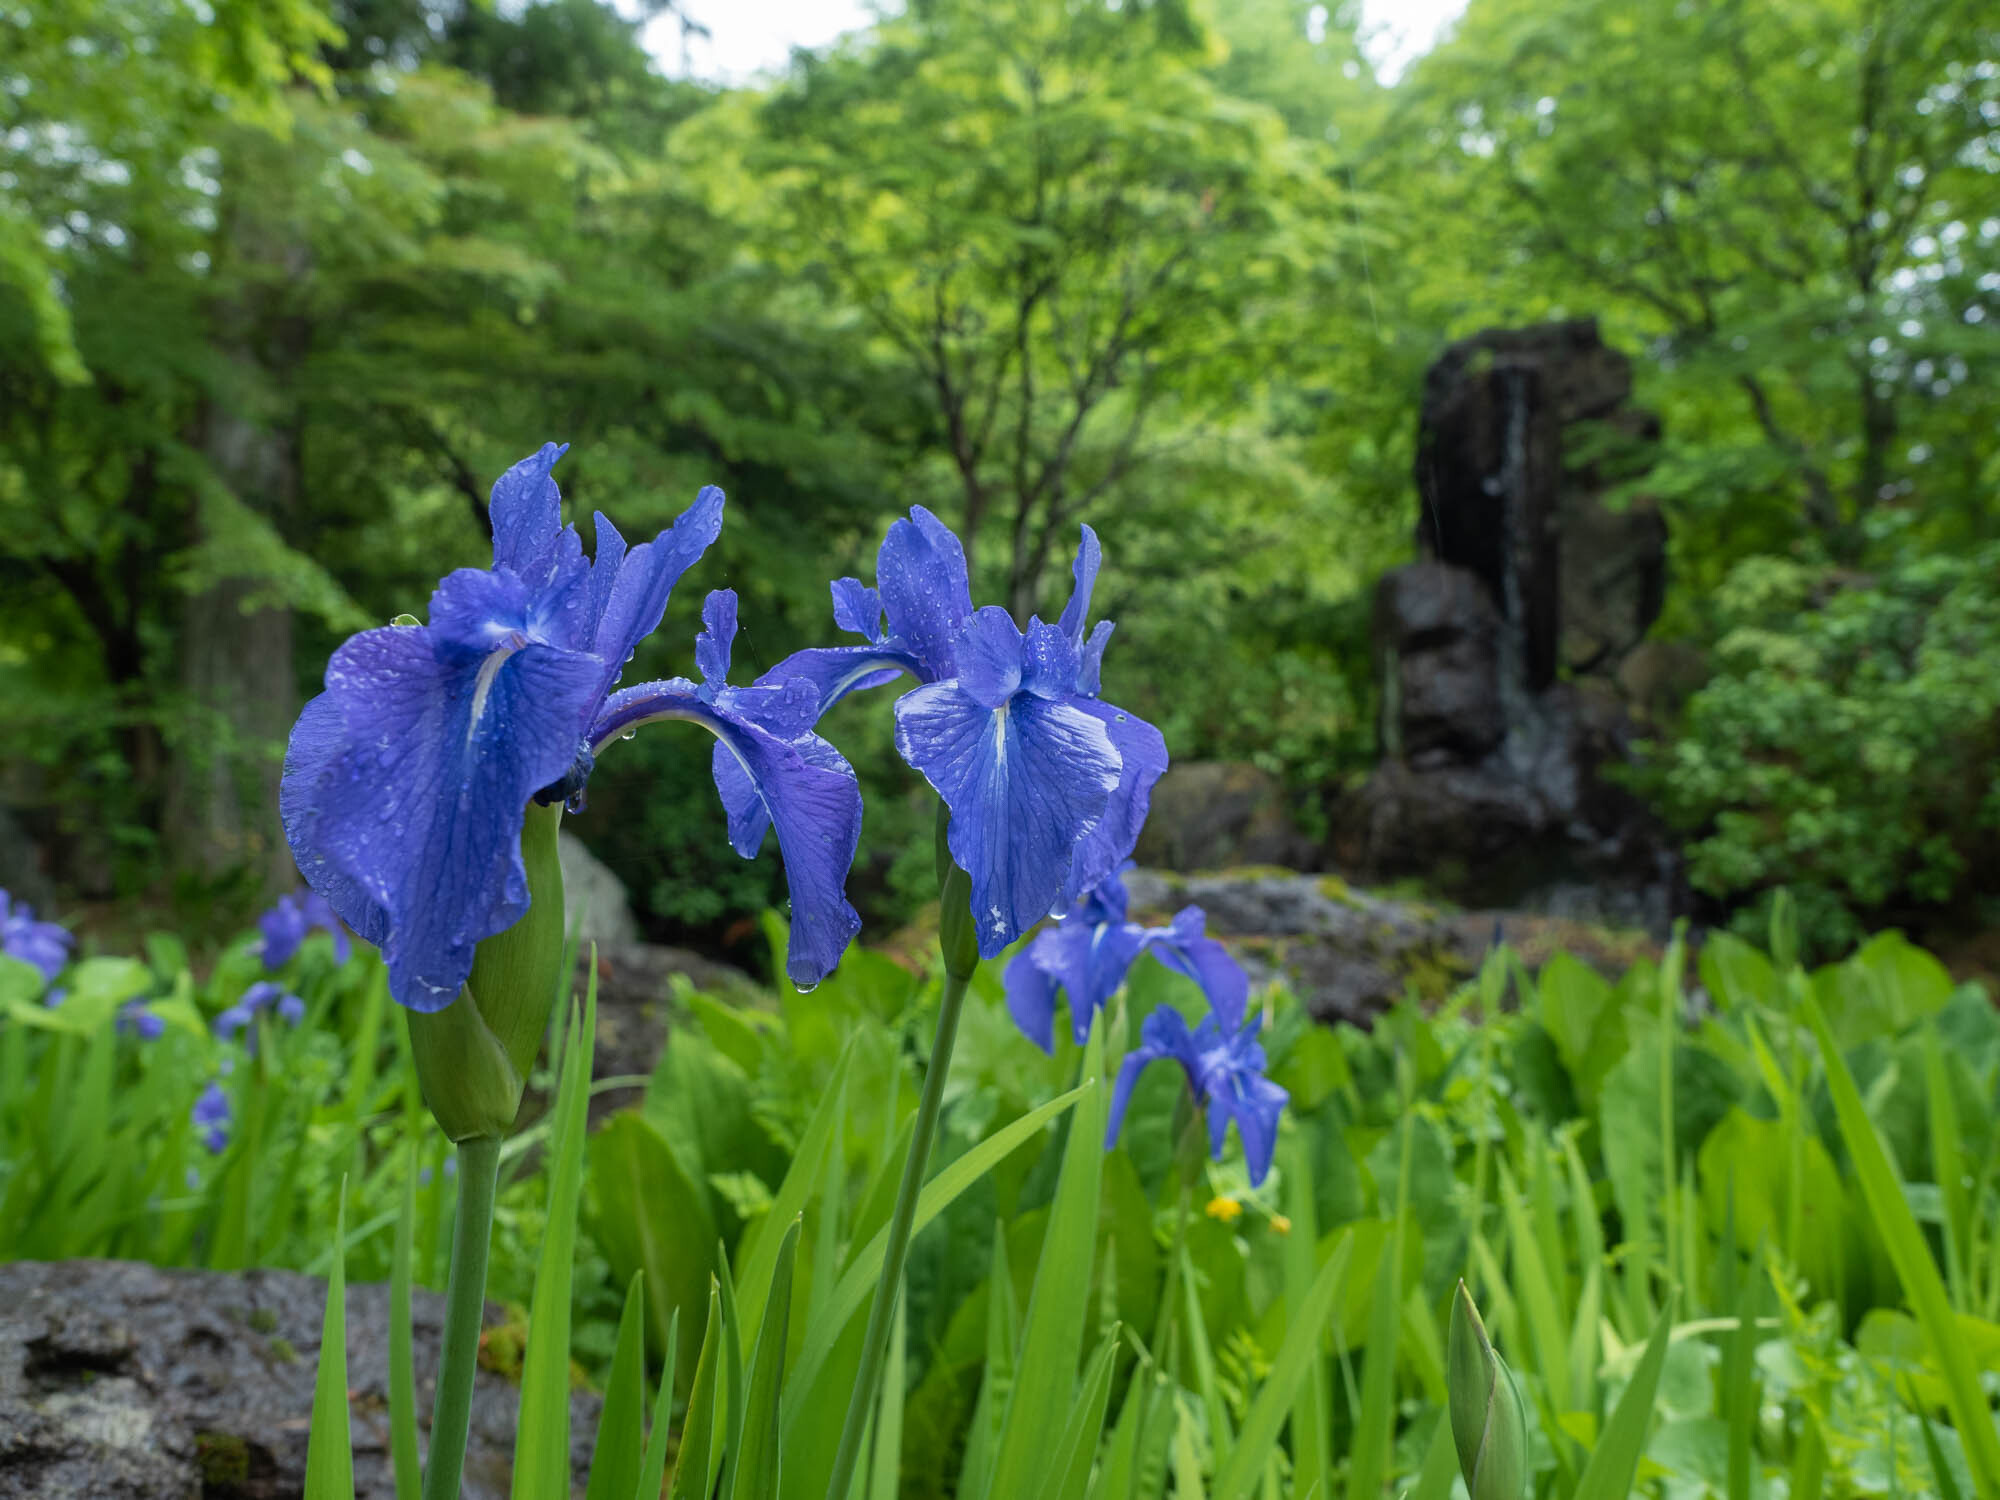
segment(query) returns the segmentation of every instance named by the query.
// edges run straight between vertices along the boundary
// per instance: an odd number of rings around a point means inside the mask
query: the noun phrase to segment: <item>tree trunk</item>
[[[296,874],[277,813],[284,746],[299,705],[293,661],[291,610],[271,600],[268,578],[224,575],[187,599],[177,648],[189,717],[174,747],[165,822],[171,864],[214,878],[240,872],[267,891],[295,884]],[[216,342],[235,368],[229,396],[212,397],[204,408],[196,438],[215,478],[246,509],[283,536],[299,504],[301,453],[291,389],[310,336],[292,296],[310,265],[310,254],[281,202],[268,206],[239,191],[227,204],[218,235],[218,283],[226,289],[212,310]],[[198,502],[194,526],[197,547],[230,523],[229,512]],[[242,392],[254,392],[259,399],[246,408]]]

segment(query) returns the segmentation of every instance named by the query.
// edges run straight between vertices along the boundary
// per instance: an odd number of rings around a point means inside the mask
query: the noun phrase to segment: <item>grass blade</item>
[[[840,1053],[825,1089],[799,1140],[799,1145],[769,1208],[760,1215],[754,1241],[740,1260],[736,1277],[741,1307],[749,1313],[742,1332],[745,1342],[756,1342],[782,1237],[776,1227],[789,1224],[800,1216],[818,1184],[846,1106],[846,1079],[854,1045],[852,1037]]]
[[[1610,1416],[1578,1482],[1571,1500],[1625,1500],[1631,1491],[1648,1437],[1658,1388],[1670,1340],[1673,1300],[1669,1298],[1668,1306],[1661,1312],[1634,1374]]]
[[[1412,1144],[1415,1132],[1412,1119],[1406,1115],[1399,1157],[1397,1207],[1393,1229],[1378,1269],[1370,1327],[1365,1352],[1361,1407],[1354,1436],[1348,1476],[1348,1500],[1377,1500],[1385,1482],[1394,1439],[1394,1372],[1400,1328],[1402,1295],[1401,1272],[1409,1220]]]
[[[733,1459],[733,1500],[769,1500],[778,1493],[780,1454],[779,1400],[783,1378],[794,1267],[801,1220],[795,1215],[787,1225],[777,1250],[759,1334],[750,1363],[741,1420],[731,1419],[740,1445]]]
[[[706,1500],[712,1491],[720,1458],[714,1451],[715,1401],[723,1333],[719,1282],[711,1276],[707,1315],[685,1418],[672,1493],[675,1500]]]
[[[1049,1468],[1049,1480],[1042,1492],[1049,1500],[1082,1500],[1101,1438],[1120,1338],[1119,1328],[1114,1327],[1088,1362],[1078,1393]]]
[[[847,1324],[865,1305],[878,1277],[889,1237],[883,1228],[856,1254],[806,1333],[790,1381],[791,1393],[786,1406],[786,1433],[790,1436],[793,1423],[815,1398],[814,1388]],[[951,1162],[926,1184],[918,1200],[912,1233],[916,1234],[998,1163],[1085,1095],[1086,1088],[1078,1087],[1025,1114]]]
[[[907,1377],[907,1298],[899,1285],[890,1343],[887,1351],[875,1425],[869,1439],[871,1457],[866,1470],[867,1500],[897,1500],[899,1489]]]
[[[1323,1319],[1313,1320],[1316,1335],[1293,1399],[1291,1418],[1294,1490],[1301,1496],[1317,1493],[1324,1500],[1332,1484],[1331,1393],[1324,1359],[1320,1356],[1317,1334]],[[1285,1301],[1297,1324],[1309,1320],[1312,1292],[1326,1271],[1322,1267],[1316,1277],[1314,1263],[1319,1242],[1311,1153],[1301,1138],[1293,1137],[1286,1161],[1287,1209],[1291,1225],[1284,1253]],[[1352,1240],[1343,1240],[1339,1256],[1343,1262]],[[1284,1362],[1290,1337],[1279,1353],[1279,1366]],[[1254,1409],[1246,1423],[1246,1434],[1256,1417]]]
[[[610,1373],[607,1381],[589,1473],[586,1500],[626,1500],[638,1486],[644,1436],[644,1273],[633,1273],[620,1320]]]
[[[1018,1343],[1017,1310],[1003,1224],[996,1222],[994,1246],[988,1282],[986,1358],[959,1479],[958,1500],[985,1500],[991,1489],[999,1426],[1010,1402],[1013,1385],[1013,1356]]]
[[[580,1026],[573,1017],[561,1055],[560,1083],[554,1110],[555,1122],[546,1227],[530,1308],[529,1337],[524,1360],[512,1488],[514,1500],[568,1494],[570,1482],[570,1343],[572,1279],[596,1010],[596,973],[592,965]]]
[[[411,1309],[412,1265],[416,1211],[417,1150],[414,1137],[406,1154],[402,1208],[397,1225],[392,1258],[388,1340],[388,1375],[391,1451],[397,1500],[419,1500],[421,1489],[421,1460],[417,1425]]]
[[[345,1182],[343,1178],[336,1218],[333,1265],[328,1284],[310,1424],[304,1493],[305,1500],[354,1500],[353,1463],[349,1419],[344,1307],[345,1229]]]
[[[1056,1190],[1024,1322],[1019,1368],[1034,1378],[1017,1382],[1002,1426],[992,1492],[999,1499],[1040,1493],[1051,1466],[1050,1435],[1059,1432],[1070,1408],[1085,1329],[1098,1217],[1107,1098],[1102,1082],[1103,1028],[1095,1029],[1084,1054],[1082,1097],[1072,1116]]]
[[[651,1426],[640,1467],[640,1477],[633,1493],[633,1500],[658,1500],[662,1493],[670,1432],[680,1310],[676,1308],[670,1317],[665,1357],[653,1410]]]
[[[1289,1329],[1268,1375],[1252,1403],[1227,1463],[1222,1465],[1212,1488],[1213,1500],[1236,1500],[1249,1492],[1275,1443],[1289,1407],[1294,1412],[1294,1433],[1298,1428],[1294,1399],[1311,1386],[1306,1377],[1319,1366],[1320,1343],[1342,1290],[1354,1239],[1347,1236],[1320,1269],[1309,1290],[1291,1316]],[[1323,1496],[1328,1478],[1323,1474],[1311,1476],[1295,1472],[1295,1489],[1301,1497],[1317,1487]]]
[[[1900,1177],[1876,1130],[1819,1005],[1809,993],[1801,993],[1801,1005],[1818,1042],[1841,1132],[1875,1223],[1946,1384],[1947,1402],[1977,1489],[1983,1495],[2000,1495],[2000,1439],[1966,1341],[1960,1335],[1946,1289],[1904,1192]]]

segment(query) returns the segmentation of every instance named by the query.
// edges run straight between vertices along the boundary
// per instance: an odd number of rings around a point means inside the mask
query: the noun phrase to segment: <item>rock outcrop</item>
[[[303,1495],[305,1457],[325,1294],[323,1280],[291,1272],[167,1270],[130,1262],[85,1260],[0,1264],[0,1500],[294,1500]],[[387,1397],[388,1295],[384,1285],[354,1285],[347,1288],[349,1386],[357,1500],[393,1500]],[[477,1378],[463,1491],[466,1500],[503,1500],[509,1493],[518,1390],[484,1369]],[[420,1291],[412,1300],[419,1425],[427,1424],[443,1315],[443,1297]],[[581,1495],[596,1425],[597,1397],[572,1396],[572,1489]]]
[[[1663,602],[1667,530],[1656,506],[1643,495],[1606,496],[1648,467],[1659,427],[1653,415],[1629,406],[1630,361],[1601,342],[1592,321],[1485,332],[1449,348],[1427,375],[1416,466],[1421,561],[1387,574],[1377,588],[1373,629],[1382,702],[1381,764],[1365,785],[1335,806],[1335,865],[1365,881],[1416,875],[1463,903],[1638,924],[1661,933],[1685,904],[1676,853],[1644,807],[1605,772],[1628,759],[1639,728],[1629,684],[1661,675],[1630,669]]]

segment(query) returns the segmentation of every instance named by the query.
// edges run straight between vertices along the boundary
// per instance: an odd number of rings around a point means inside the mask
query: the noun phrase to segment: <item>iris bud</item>
[[[1495,1351],[1463,1281],[1459,1282],[1454,1303],[1448,1339],[1448,1395],[1452,1433],[1470,1500],[1520,1500],[1527,1488],[1527,1436],[1523,1406],[1511,1372]]]
[[[424,1099],[448,1137],[455,1142],[481,1137],[504,1138],[512,1129],[561,982],[565,937],[564,891],[556,841],[563,808],[530,804],[525,811],[521,845],[530,899],[528,911],[513,926],[478,943],[469,980],[452,1004],[434,1013],[409,1012],[413,1052]]]

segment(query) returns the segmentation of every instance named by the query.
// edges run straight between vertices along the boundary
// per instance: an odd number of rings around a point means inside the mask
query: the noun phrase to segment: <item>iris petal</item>
[[[967,567],[962,545],[953,533],[929,511],[917,505],[906,520],[899,520],[890,527],[878,555],[877,584],[886,613],[890,636],[898,640],[921,664],[917,675],[927,683],[954,676],[954,648],[961,629],[972,612]]]
[[[1065,891],[1071,900],[1116,872],[1131,854],[1147,816],[1152,788],[1169,764],[1164,737],[1154,726],[1095,698],[1075,697],[1066,700],[1069,708],[1100,721],[1117,758],[1117,782],[1100,817],[1073,846]]]
[[[639,642],[659,626],[671,591],[679,579],[719,536],[725,502],[721,489],[707,485],[668,531],[626,553],[596,628],[592,650],[604,661],[600,693],[608,693],[624,665],[630,660]]]
[[[1241,967],[1220,942],[1205,935],[1205,916],[1199,907],[1186,907],[1176,914],[1169,928],[1147,931],[1145,943],[1164,966],[1196,982],[1203,990],[1225,1033],[1234,1034],[1243,1024],[1248,994],[1248,979]]]
[[[754,857],[766,827],[775,828],[792,900],[792,930],[787,969],[794,983],[810,988],[831,971],[860,926],[860,918],[845,898],[844,881],[858,843],[862,802],[854,774],[830,744],[809,733],[788,741],[759,720],[794,721],[812,706],[811,686],[719,690],[710,701],[693,683],[680,679],[639,685],[611,696],[591,733],[598,745],[642,723],[668,718],[695,721],[715,734],[728,758],[717,757],[719,791],[729,817],[732,843],[744,857]]]
[[[550,473],[555,462],[566,452],[567,446],[547,442],[535,454],[513,465],[495,481],[490,494],[489,513],[493,534],[493,554],[496,567],[506,567],[533,586],[542,583],[553,571],[561,529],[559,490]]]
[[[1064,881],[1080,831],[1097,822],[1120,779],[1119,756],[1101,721],[1078,702],[1051,702],[1022,694],[998,708],[985,707],[953,680],[919,686],[896,702],[896,744],[904,759],[923,774],[950,809],[949,850],[972,880],[972,906],[981,957],[993,957],[1031,925],[1065,900]]]
[[[817,714],[822,715],[847,694],[889,684],[905,671],[922,678],[923,666],[909,653],[889,644],[803,649],[786,658],[758,679],[761,684],[799,679],[811,682],[818,692]]]
[[[468,974],[477,942],[515,923],[529,902],[518,840],[527,799],[566,770],[600,690],[600,659],[535,644],[482,656],[426,627],[373,629],[342,645],[327,669],[327,709],[302,715],[293,746],[313,727],[303,759],[323,765],[307,815],[288,821],[287,831],[306,875],[356,929],[380,943],[389,966],[392,993],[408,1008],[431,1012],[451,1003]]]

